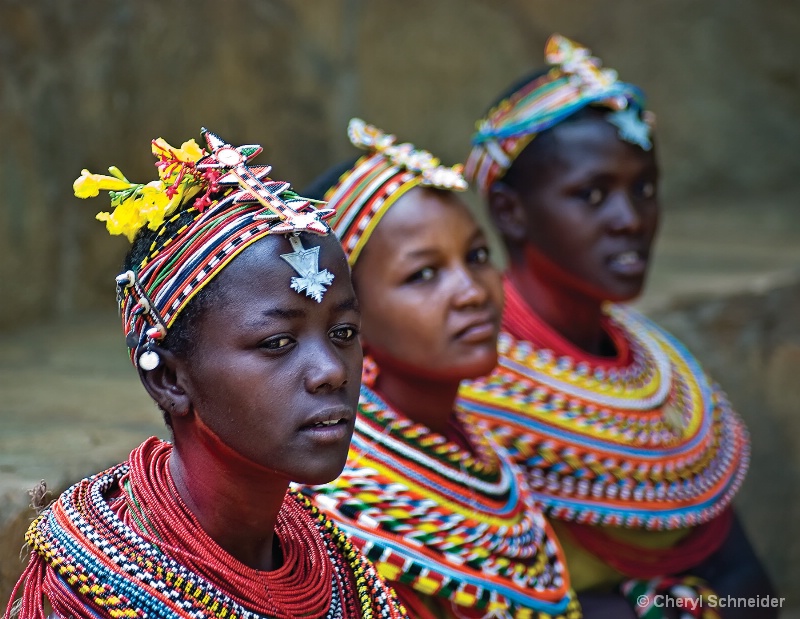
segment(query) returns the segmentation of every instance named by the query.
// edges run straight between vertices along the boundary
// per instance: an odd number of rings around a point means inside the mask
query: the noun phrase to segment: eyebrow
[[[262,312],[261,315],[268,318],[279,318],[290,319],[303,317],[305,315],[305,311],[301,309],[293,309],[271,308]]]
[[[428,257],[432,257],[438,255],[438,251],[435,249],[426,249],[428,248],[411,251],[403,257],[409,258]]]
[[[421,248],[408,253],[403,257],[410,258],[438,257],[440,251],[436,248]],[[470,236],[468,240],[468,245],[471,245],[479,239],[485,239],[485,233],[477,224],[474,231]]]
[[[300,309],[284,309],[275,307],[262,311],[259,316],[247,322],[245,327],[251,329],[256,329],[261,327],[267,323],[263,319],[275,318],[287,320],[305,317],[305,311]]]
[[[356,297],[354,296],[343,301],[335,306],[334,311],[337,312],[354,311],[360,314],[360,308]]]
[[[306,317],[306,310],[302,309],[286,309],[275,307],[262,311],[258,319],[250,321],[247,326],[251,328],[256,328],[264,323],[259,318],[275,318],[288,320]],[[354,311],[360,314],[360,308],[356,297],[351,297],[337,304],[334,308],[334,312],[340,313],[347,311]]]

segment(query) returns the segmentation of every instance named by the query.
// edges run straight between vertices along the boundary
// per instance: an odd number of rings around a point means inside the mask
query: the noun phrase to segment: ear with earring
[[[361,379],[362,385],[371,388],[373,387],[379,374],[379,369],[376,362],[374,360],[369,354],[365,352],[362,367],[362,375]]]

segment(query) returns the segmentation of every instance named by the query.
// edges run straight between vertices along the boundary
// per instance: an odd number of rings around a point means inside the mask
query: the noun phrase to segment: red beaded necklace
[[[282,553],[282,565],[268,572],[250,568],[228,554],[203,531],[193,514],[180,499],[168,466],[172,446],[152,437],[131,453],[130,461],[75,484],[33,523],[25,537],[31,549],[31,560],[12,593],[5,617],[10,618],[18,592],[21,617],[45,619],[44,602],[47,598],[57,616],[78,618],[159,616],[188,617],[239,617],[253,619],[325,618],[330,619],[400,619],[408,616],[392,590],[381,580],[375,569],[344,534],[301,494],[290,489],[285,495],[274,530]]]
[[[310,514],[288,496],[279,512],[275,530],[282,554],[282,566],[268,572],[256,570],[243,564],[219,547],[203,530],[195,517],[180,498],[169,470],[168,462],[172,447],[166,443],[159,443],[149,455],[140,449],[132,454],[129,488],[131,492],[129,503],[134,503],[142,517],[151,523],[160,546],[183,565],[213,582],[227,584],[233,598],[243,605],[277,617],[317,617],[324,616],[331,603],[331,585],[334,569],[323,540]],[[352,582],[340,582],[347,594],[345,604],[350,612],[355,608],[352,592]]]

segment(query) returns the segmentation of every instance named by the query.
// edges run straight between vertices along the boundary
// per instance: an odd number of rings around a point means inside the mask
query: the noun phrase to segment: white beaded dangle
[[[151,371],[158,367],[161,360],[160,355],[154,351],[150,350],[146,350],[138,359],[137,363],[140,368],[145,371]]]

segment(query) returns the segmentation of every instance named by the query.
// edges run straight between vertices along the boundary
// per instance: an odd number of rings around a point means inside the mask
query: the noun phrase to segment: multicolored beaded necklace
[[[25,538],[32,549],[31,560],[11,597],[27,581],[21,601],[21,617],[44,619],[42,600],[45,595],[58,617],[129,617],[249,619],[272,618],[397,618],[406,617],[392,590],[383,583],[374,568],[338,528],[298,492],[288,492],[278,516],[276,531],[284,563],[271,573],[254,570],[233,559],[211,540],[179,499],[167,467],[172,445],[151,437],[133,452],[129,461],[76,484],[32,524]]]
[[[484,429],[463,418],[473,453],[392,410],[374,391],[362,386],[358,418],[345,471],[334,483],[301,489],[349,535],[387,580],[412,587],[419,593],[448,600],[457,608],[483,611],[477,616],[508,617],[580,617],[577,602],[573,600],[561,550],[540,510],[533,503],[520,470],[486,438]]]
[[[504,327],[531,334],[535,339],[526,342],[504,332],[499,339],[500,365],[492,375],[463,386],[460,395],[462,407],[489,423],[495,436],[527,470],[535,498],[546,506],[547,514],[555,518],[586,524],[658,530],[692,527],[711,520],[727,509],[744,478],[749,462],[749,438],[744,424],[731,409],[722,391],[705,375],[696,359],[673,337],[635,311],[618,306],[608,306],[606,327],[620,354],[618,360],[578,356],[568,343],[559,346],[559,337],[531,313],[512,286],[506,284],[507,304]]]

